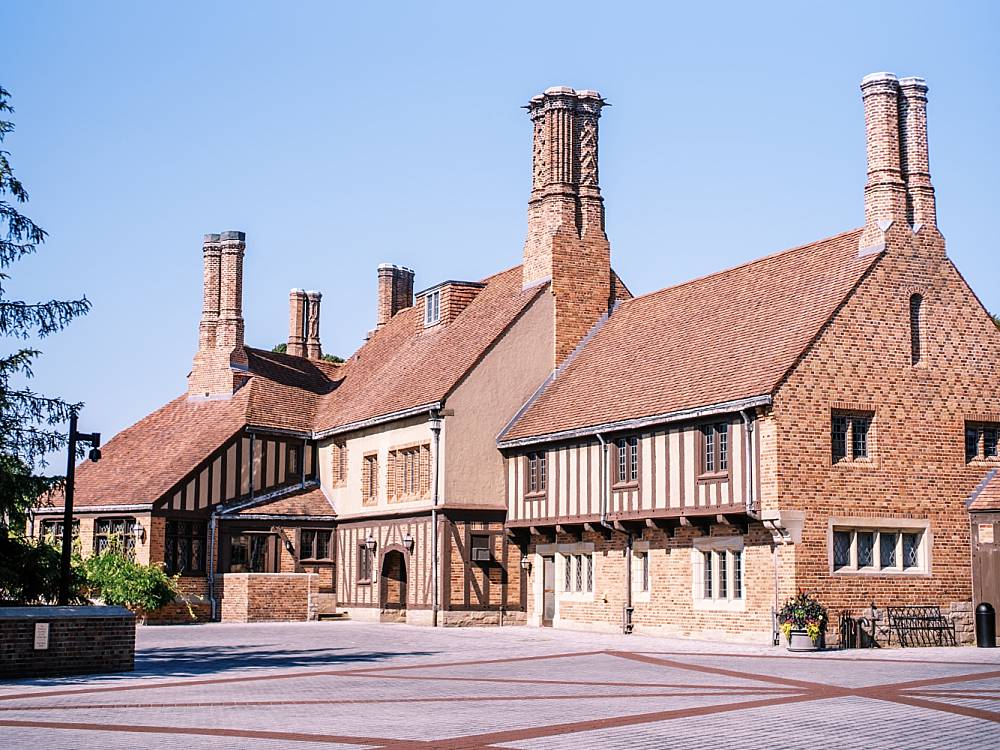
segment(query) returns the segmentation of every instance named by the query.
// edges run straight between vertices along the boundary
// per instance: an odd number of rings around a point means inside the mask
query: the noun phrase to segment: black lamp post
[[[91,445],[88,458],[95,463],[101,459],[100,444],[100,433],[79,433],[77,429],[78,417],[75,411],[70,416],[69,426],[67,471],[64,492],[64,511],[58,604],[67,606],[69,599],[73,514],[73,498],[75,474],[76,446],[79,441]]]

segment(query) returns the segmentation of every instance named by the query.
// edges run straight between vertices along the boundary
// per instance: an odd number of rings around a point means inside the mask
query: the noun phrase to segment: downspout
[[[218,602],[215,593],[215,574],[217,566],[216,556],[217,548],[216,535],[218,524],[218,507],[217,505],[210,516],[209,529],[208,579],[208,593],[211,610],[211,622],[217,619]]]
[[[779,537],[784,545],[784,532],[781,528],[777,526],[773,520],[764,520],[763,525],[771,532],[772,538],[773,595],[772,618],[772,639],[773,645],[779,645],[779,639],[776,618],[779,605],[779,573],[780,557],[778,545]]]
[[[756,513],[760,510],[757,506],[757,498],[754,497],[754,443],[755,437],[754,432],[755,420],[751,417],[748,408],[739,412],[746,429],[747,438],[745,450],[746,452],[746,464],[747,468],[746,477],[745,497],[747,509],[750,514]]]
[[[439,464],[441,421],[437,410],[430,410],[430,428],[432,435],[433,472],[432,491],[431,534],[431,571],[432,579],[431,584],[432,600],[432,627],[437,627],[438,623],[439,603],[439,556],[438,549],[439,545],[438,532],[439,474]]]

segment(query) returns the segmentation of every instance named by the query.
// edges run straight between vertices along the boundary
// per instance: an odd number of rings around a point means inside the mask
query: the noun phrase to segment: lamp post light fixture
[[[100,433],[80,433],[77,428],[78,424],[78,416],[75,410],[70,415],[69,425],[67,470],[64,488],[64,503],[63,532],[60,567],[59,594],[58,603],[64,606],[69,603],[73,515],[73,504],[77,443],[89,444],[91,448],[88,454],[89,460],[95,463],[101,459],[100,443],[101,439]]]
[[[403,545],[408,552],[412,552],[415,544],[414,539],[408,531],[403,538]]]

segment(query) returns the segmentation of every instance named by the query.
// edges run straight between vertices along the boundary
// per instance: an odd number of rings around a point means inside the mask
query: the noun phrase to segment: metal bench
[[[894,632],[901,646],[957,646],[954,622],[942,614],[939,606],[919,605],[910,605],[895,607],[887,607],[890,635]]]

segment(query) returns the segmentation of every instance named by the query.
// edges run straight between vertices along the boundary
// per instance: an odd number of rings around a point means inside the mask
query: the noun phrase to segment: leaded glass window
[[[880,564],[882,568],[896,568],[896,551],[898,536],[895,532],[880,532],[879,536],[880,558]]]

